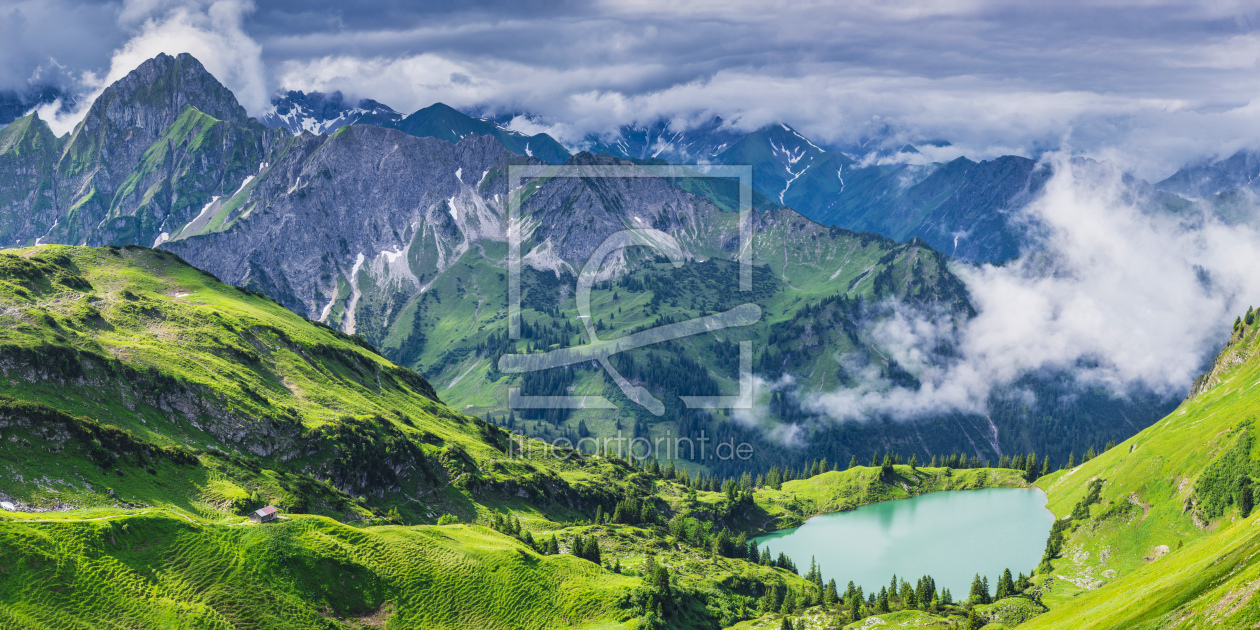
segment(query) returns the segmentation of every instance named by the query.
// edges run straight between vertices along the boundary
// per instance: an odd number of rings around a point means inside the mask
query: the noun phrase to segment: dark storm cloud
[[[1256,8],[1247,3],[1181,4],[1152,2],[1028,3],[977,1],[917,3],[882,0],[839,3],[637,2],[260,2],[254,5],[235,0],[141,0],[119,4],[2,4],[4,44],[0,84],[19,85],[54,58],[69,78],[81,79],[83,71],[117,73],[118,51],[130,46],[131,56],[181,44],[163,29],[192,33],[254,114],[266,107],[266,95],[278,88],[339,90],[411,111],[440,100],[455,106],[533,112],[534,122],[570,142],[617,124],[663,116],[683,121],[720,115],[745,128],[782,120],[823,141],[847,143],[877,132],[893,134],[892,141],[952,140],[952,150],[981,157],[1008,152],[1028,154],[1053,146],[1101,157],[1127,156],[1147,175],[1162,172],[1192,156],[1227,151],[1260,139],[1254,104],[1260,89],[1260,36]],[[238,49],[249,40],[259,59],[248,61],[241,50],[216,50],[216,43]]]
[[[25,2],[0,2],[0,89],[23,89],[32,84],[50,84],[62,87],[76,80],[83,71],[98,70],[108,66],[110,53],[128,38],[114,26],[120,5],[114,3],[90,4],[50,0]]]

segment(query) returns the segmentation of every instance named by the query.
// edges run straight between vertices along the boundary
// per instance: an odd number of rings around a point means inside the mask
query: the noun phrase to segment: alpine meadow
[[[769,9],[754,3],[342,3],[278,0],[0,1],[0,562],[0,630],[189,629],[592,630],[1163,629],[1260,628],[1260,120],[1256,113],[1256,6],[1164,3],[810,3]]]

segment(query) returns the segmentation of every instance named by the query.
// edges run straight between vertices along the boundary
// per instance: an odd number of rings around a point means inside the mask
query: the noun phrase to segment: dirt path
[[[1150,505],[1141,502],[1135,494],[1131,494],[1125,498],[1131,504],[1141,507],[1143,510],[1143,521],[1149,515]]]

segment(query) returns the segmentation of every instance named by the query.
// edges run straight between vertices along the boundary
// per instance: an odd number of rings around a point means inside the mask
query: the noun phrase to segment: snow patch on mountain
[[[354,264],[350,272],[348,281],[351,289],[351,293],[347,305],[342,327],[343,332],[350,334],[355,334],[356,330],[355,312],[358,302],[361,297],[361,292],[358,283],[358,275],[366,259],[364,254],[361,251],[357,256]]]

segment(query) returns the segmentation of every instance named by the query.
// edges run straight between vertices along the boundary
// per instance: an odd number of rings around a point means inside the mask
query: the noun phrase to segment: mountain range
[[[721,393],[737,386],[737,340],[753,341],[752,366],[767,379],[789,378],[798,385],[757,404],[773,405],[771,425],[813,424],[805,447],[836,462],[891,446],[928,453],[967,450],[993,457],[1004,451],[1035,450],[1059,458],[1126,435],[1161,416],[1171,402],[1152,396],[1115,399],[1104,391],[1066,392],[1059,374],[1031,375],[1019,386],[1065,402],[1061,408],[1010,403],[997,391],[989,415],[927,417],[913,436],[890,418],[858,426],[811,422],[810,394],[864,385],[872,368],[882,387],[917,387],[917,380],[880,350],[870,331],[892,312],[880,305],[889,298],[966,318],[974,314],[965,288],[949,268],[949,258],[916,236],[903,243],[879,235],[826,227],[784,205],[802,182],[852,159],[820,149],[784,125],[749,134],[720,154],[747,157],[753,168],[753,291],[744,299],[759,304],[764,317],[744,330],[701,335],[619,355],[617,368],[665,402],[658,414],[632,402],[597,370],[581,364],[535,376],[499,373],[498,360],[505,354],[582,344],[591,334],[576,326],[575,279],[597,244],[619,230],[650,227],[670,235],[689,270],[671,270],[646,252],[619,253],[592,295],[595,325],[623,335],[665,323],[707,316],[739,305],[729,286],[738,239],[735,183],[707,179],[645,176],[628,179],[544,178],[530,185],[519,212],[530,228],[524,236],[523,340],[507,340],[506,218],[509,166],[547,163],[504,144],[493,125],[436,104],[390,125],[346,124],[325,135],[270,128],[248,117],[231,94],[191,56],[160,56],[148,61],[103,92],[74,132],[59,139],[33,114],[0,129],[0,165],[9,180],[0,183],[0,242],[29,245],[53,243],[162,247],[232,284],[265,293],[296,313],[366,339],[392,360],[428,375],[448,402],[537,436],[718,434],[763,443],[757,465],[763,468],[796,456],[769,432],[681,406],[678,396]],[[515,412],[507,406],[509,388],[523,385],[527,394],[554,395],[568,390],[603,391],[619,408],[582,414]],[[922,191],[1001,166],[996,162],[922,167],[923,180],[900,191]],[[583,152],[566,159],[570,167],[647,168],[632,160]],[[1002,224],[980,203],[937,206]],[[346,120],[344,102],[335,99],[321,114]],[[1032,178],[1032,162],[1012,160],[1008,171]],[[791,180],[773,173],[778,162],[799,169]],[[903,166],[856,169],[866,175],[917,168]]]
[[[643,162],[660,161],[672,164],[753,165],[753,188],[772,202],[791,207],[816,222],[856,231],[870,231],[903,241],[917,236],[936,249],[967,260],[996,261],[1013,258],[1030,245],[1017,215],[1021,206],[1034,196],[1047,173],[1034,174],[1034,161],[1012,155],[979,163],[961,157],[947,164],[926,163],[913,147],[906,146],[898,153],[855,158],[838,151],[824,149],[785,124],[775,124],[747,133],[732,128],[719,117],[698,125],[678,130],[666,119],[647,126],[625,125],[610,134],[586,136],[581,150]],[[454,142],[470,133],[494,136],[511,151],[558,165],[571,153],[544,133],[531,137],[507,130],[503,124],[462,114],[439,103],[404,118],[374,101],[366,100],[352,106],[339,94],[289,92],[273,101],[273,110],[259,120],[271,127],[329,133],[346,124],[367,124],[401,129],[413,135],[438,137]]]
[[[103,92],[74,131],[59,138],[33,113],[0,131],[0,376],[0,628],[126,627],[269,628],[868,628],[878,625],[1062,628],[1251,627],[1260,622],[1255,502],[1260,452],[1253,435],[1260,326],[1253,308],[1240,315],[1224,348],[1183,401],[1081,387],[1062,372],[1031,373],[991,396],[988,414],[939,413],[909,423],[885,416],[844,423],[824,421],[808,403],[808,394],[852,387],[914,389],[921,378],[890,357],[874,330],[900,307],[932,311],[957,325],[976,315],[955,252],[993,260],[1027,245],[1014,216],[1049,173],[1028,159],[871,164],[818,146],[783,124],[740,135],[714,123],[690,137],[657,126],[596,150],[540,156],[528,138],[438,104],[402,118],[381,104],[294,93],[266,124],[249,117],[230,91],[187,54],[152,58]],[[859,597],[795,559],[760,553],[752,537],[826,513],[943,490],[1029,487],[1044,489],[1055,518],[1042,560],[990,602],[987,594],[952,598],[920,579],[921,596]],[[1252,193],[1246,152],[1140,188],[1159,207],[1205,199],[1223,212]],[[685,437],[756,445],[749,459],[713,461],[657,449],[641,457],[580,445],[582,437]],[[505,356],[535,360],[693,322],[692,335],[532,373],[516,374]],[[755,191],[690,170],[653,170],[669,159],[707,155],[713,163],[751,165]],[[746,362],[763,384],[750,411],[689,407],[685,396],[731,396],[741,390]],[[615,404],[595,409],[508,406],[513,388],[525,396],[598,396]],[[811,218],[822,211],[882,224],[888,232],[857,231]],[[510,234],[520,240],[519,316],[512,307]],[[281,510],[277,522],[249,524],[247,516],[267,504]],[[743,243],[739,199],[752,199]],[[636,229],[634,247],[604,244]],[[520,166],[536,169],[520,183],[509,177]]]

